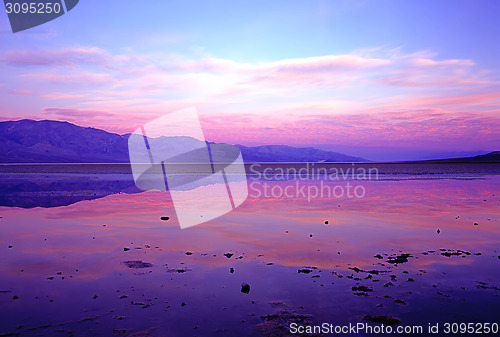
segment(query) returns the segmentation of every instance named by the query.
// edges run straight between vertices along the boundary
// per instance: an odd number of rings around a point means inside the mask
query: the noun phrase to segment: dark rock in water
[[[186,306],[187,305],[184,301],[183,303],[182,301],[181,306]]]
[[[440,232],[440,229],[437,229],[437,234],[440,234],[441,230]]]
[[[354,268],[348,268],[356,272],[357,273],[361,271],[362,270],[356,267],[352,267]]]
[[[228,258],[230,258],[235,254],[230,253],[229,253],[222,254]]]
[[[440,254],[447,257],[455,256],[466,255],[471,255],[471,253],[466,251],[458,250],[456,251],[447,251]]]
[[[406,302],[403,300],[399,299],[395,299],[394,302],[397,303],[406,305]]]
[[[382,258],[384,257],[379,254],[378,254],[373,257],[380,259],[384,259]]]
[[[300,269],[299,268],[298,273],[303,273],[307,274],[312,272],[312,270],[306,269]]]
[[[386,262],[395,264],[398,263],[404,263],[408,262],[408,257],[411,257],[411,254],[405,253],[394,257],[393,256],[389,257],[389,258]]]
[[[193,252],[187,251],[189,252],[184,253],[187,255],[193,255]]]
[[[365,292],[355,292],[352,294],[359,296],[370,296]]]
[[[148,268],[154,266],[150,263],[149,263],[141,261],[124,261],[123,264],[127,266],[129,268],[139,269],[140,268]]]
[[[474,226],[478,226],[479,224],[478,223],[474,223]]]
[[[168,221],[170,218],[167,216],[162,216],[164,217],[160,217],[160,220],[164,221]]]
[[[15,295],[13,296],[13,300],[15,300],[19,299],[19,296]]]
[[[499,254],[498,259],[500,259],[500,255]]]
[[[408,278],[407,282],[414,282],[414,279],[412,278]]]
[[[313,236],[313,234],[308,235],[312,238]]]
[[[55,278],[53,277],[47,277],[48,280],[53,280]]]
[[[242,283],[241,288],[241,292],[243,293],[247,293],[247,295],[250,291],[250,285],[246,283]]]
[[[99,296],[95,295],[94,294],[93,299],[97,299],[98,297]]]
[[[369,292],[373,291],[373,288],[372,287],[362,286],[354,286],[353,288],[352,286],[352,291],[358,291]]]
[[[328,219],[327,221],[324,222],[325,225],[328,225],[329,223]]]
[[[124,246],[123,251],[130,251],[130,248],[125,247]]]
[[[388,282],[383,285],[385,287],[393,286],[395,285],[391,282]]]
[[[370,315],[366,315],[362,318],[365,320],[376,323],[382,323],[382,324],[391,326],[396,325],[401,323],[401,320],[395,317],[386,315],[382,315],[374,316]]]
[[[230,273],[234,273],[234,268],[232,267],[230,267]]]

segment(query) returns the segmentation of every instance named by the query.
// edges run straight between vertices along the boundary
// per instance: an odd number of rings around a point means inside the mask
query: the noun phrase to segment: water
[[[327,322],[336,326],[369,322],[362,319],[367,315],[394,315],[405,326],[469,322],[499,322],[500,302],[500,164],[467,166],[447,165],[420,167],[387,165],[381,166],[378,179],[366,180],[349,179],[334,181],[321,178],[266,179],[255,175],[249,177],[250,196],[238,209],[215,220],[181,231],[168,192],[136,190],[126,167],[79,166],[63,169],[43,168],[2,168],[0,207],[0,291],[1,333],[28,336],[109,336],[118,335],[165,336],[277,336],[293,320],[304,319],[316,324]],[[347,183],[364,188],[364,195],[303,195],[296,190],[314,191],[322,186],[345,188]],[[266,196],[262,193],[264,184],[275,194]],[[251,286],[248,294],[241,291],[243,282]]]

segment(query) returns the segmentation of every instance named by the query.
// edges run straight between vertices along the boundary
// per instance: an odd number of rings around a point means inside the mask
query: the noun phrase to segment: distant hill
[[[82,127],[66,122],[45,120],[41,121],[25,120],[19,121],[12,121],[0,122],[0,162],[7,163],[17,162],[22,163],[30,163],[45,162],[49,163],[82,162],[93,162],[97,163],[106,162],[128,162],[127,137],[93,128]]]
[[[120,135],[89,127],[82,127],[66,122],[46,120],[41,121],[26,120],[0,122],[0,163],[129,163],[128,144],[128,135]],[[319,150],[311,147],[299,148],[282,145],[271,145],[252,147],[237,145],[240,149],[245,162],[367,162],[364,158],[353,157],[335,152]],[[187,137],[178,137],[177,141],[184,144],[190,141]]]
[[[449,163],[453,162],[458,163],[480,163],[493,162],[500,163],[500,151],[495,151],[489,153],[470,157],[452,158],[443,159],[429,160],[424,161],[426,162],[445,163]]]
[[[367,162],[368,160],[362,158],[350,156],[335,152],[320,150],[310,147],[299,148],[283,145],[271,145],[252,147],[246,147],[241,145],[237,145],[241,150],[244,160],[248,162],[328,162]]]

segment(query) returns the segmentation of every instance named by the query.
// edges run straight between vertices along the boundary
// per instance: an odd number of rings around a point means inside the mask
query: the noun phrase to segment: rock
[[[380,259],[384,259],[382,258],[384,257],[379,254],[378,254],[373,257]]]
[[[123,264],[127,266],[129,268],[137,269],[144,268],[149,268],[153,266],[153,264],[141,261],[124,261]]]
[[[93,299],[97,299],[98,297],[99,296],[95,295],[94,294]]]
[[[401,320],[395,317],[386,315],[382,315],[374,316],[370,315],[366,315],[362,318],[365,320],[376,323],[382,323],[382,324],[391,326],[396,325],[401,323]]]
[[[369,296],[367,293],[363,292],[355,292],[352,294],[359,296]]]
[[[235,254],[230,253],[229,253],[222,254],[228,258],[230,258]]]
[[[307,274],[312,272],[312,270],[306,269],[300,269],[299,268],[298,273],[303,273]]]
[[[437,229],[437,234],[440,234],[441,230],[440,232],[440,229]]]
[[[466,251],[458,250],[456,251],[449,251],[441,253],[441,255],[448,257],[454,256],[467,255],[471,255],[471,253]]]
[[[388,282],[383,285],[385,287],[393,286],[395,285],[391,282]]]
[[[232,267],[230,267],[230,273],[234,273],[234,268]]]
[[[13,246],[11,245],[9,245],[8,248],[13,248]]]
[[[125,248],[124,246],[123,251],[130,251],[130,248],[126,247]]]
[[[313,234],[311,234],[308,236],[312,238],[313,236]]]
[[[163,216],[159,218],[161,219],[160,220],[164,221],[168,221],[170,218],[167,216]]]
[[[19,299],[19,296],[15,295],[13,296],[13,300],[15,300]]]
[[[184,253],[189,256],[189,255],[193,255],[193,252],[187,251],[189,252]]]
[[[408,278],[407,282],[414,282],[414,279],[412,278]]]
[[[358,291],[369,292],[373,291],[373,288],[372,287],[362,286],[354,286],[353,288],[352,286],[352,291]]]
[[[246,283],[242,283],[241,288],[241,292],[244,293],[248,294],[250,291],[250,285]]]
[[[478,226],[479,224],[478,223],[474,223],[474,226]]]
[[[53,277],[47,277],[48,280],[53,280],[55,278]]]
[[[330,224],[329,223],[329,221],[327,220],[323,223],[326,225]]]
[[[397,303],[406,305],[406,302],[403,300],[399,299],[395,299],[394,302]]]
[[[395,264],[398,263],[404,263],[408,262],[408,257],[412,257],[411,254],[405,253],[394,257],[391,256],[386,262]]]
[[[188,304],[184,302],[183,303],[182,301],[181,306],[186,306]]]

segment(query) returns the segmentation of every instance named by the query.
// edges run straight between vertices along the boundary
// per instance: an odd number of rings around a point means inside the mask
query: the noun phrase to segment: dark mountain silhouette
[[[269,145],[253,147],[246,147],[241,145],[237,145],[241,150],[244,160],[248,162],[367,162],[367,160],[362,158],[350,156],[334,152],[321,150],[310,147],[299,148],[283,145]]]
[[[443,159],[427,160],[422,162],[437,163],[486,163],[490,162],[495,163],[500,163],[500,151],[495,151],[489,153],[470,157],[452,158]]]
[[[46,120],[36,121],[26,120],[0,122],[0,163],[129,163],[128,144],[128,135],[120,135],[91,127],[82,127],[66,122]],[[361,158],[349,156],[334,152],[315,149],[310,147],[300,148],[282,145],[271,145],[252,147],[237,145],[241,150],[244,160],[248,162],[356,162],[368,161]],[[176,137],[175,142],[185,144],[195,140],[188,137]],[[161,142],[161,137],[155,140]]]
[[[128,162],[127,137],[97,129],[81,127],[67,122],[45,120],[41,121],[26,120],[0,122],[0,162],[7,163],[62,163],[73,162],[78,163],[85,162],[103,163]]]

